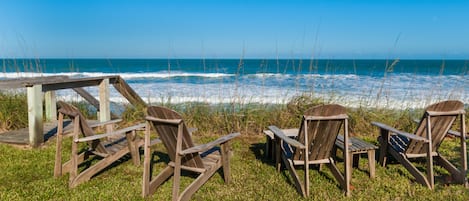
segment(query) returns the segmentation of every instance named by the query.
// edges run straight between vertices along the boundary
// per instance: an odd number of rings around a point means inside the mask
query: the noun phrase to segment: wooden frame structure
[[[196,146],[194,144],[189,130],[182,119],[181,115],[174,111],[163,107],[152,106],[147,109],[148,116],[146,118],[148,124],[145,136],[144,155],[144,168],[142,189],[142,193],[144,197],[148,196],[156,192],[157,188],[170,177],[173,176],[172,200],[189,200],[194,193],[222,166],[223,170],[225,183],[230,183],[231,177],[229,162],[231,153],[230,140],[240,135],[240,133],[233,133],[219,138],[209,143]],[[154,144],[150,139],[151,127],[156,130],[168,153],[170,161],[166,167],[153,179],[151,175],[151,158],[152,152],[150,147]],[[197,178],[180,193],[180,179],[182,170],[199,174]],[[221,149],[215,149],[219,144]]]
[[[72,89],[99,110],[99,120],[103,122],[110,120],[112,115],[110,111],[109,90],[109,86],[113,85],[116,90],[120,93],[132,104],[146,106],[146,104],[130,86],[119,76],[108,76],[85,78],[71,78],[67,76],[49,76],[45,77],[25,78],[4,80],[0,81],[0,89],[26,88],[27,94],[28,111],[29,143],[32,147],[37,147],[44,141],[43,134],[43,101],[45,102],[46,114],[46,119],[50,121],[57,121],[57,113],[55,91],[63,89]],[[99,86],[99,100],[96,99],[82,87]]]
[[[115,120],[90,126],[78,109],[64,102],[60,101],[56,104],[60,105],[57,134],[57,141],[54,174],[55,177],[61,176],[66,173],[70,173],[69,182],[69,187],[73,188],[80,184],[89,180],[90,178],[104,169],[120,158],[129,153],[131,154],[134,165],[139,167],[140,161],[139,147],[143,146],[143,140],[136,135],[136,130],[145,130],[145,123],[140,124],[122,129],[108,132],[104,134],[95,134],[92,127],[103,126],[119,122]],[[63,139],[66,135],[73,137],[71,149],[71,155],[70,160],[62,164],[62,149]],[[78,171],[80,164],[89,160],[91,156],[95,156],[101,160],[82,171]],[[71,117],[73,124],[73,131],[67,135],[64,131],[64,116]],[[82,152],[79,152],[79,143],[86,143],[89,147]]]
[[[434,189],[434,178],[433,165],[434,161],[445,169],[451,174],[453,181],[463,184],[468,188],[468,181],[466,176],[467,170],[467,156],[465,131],[465,114],[464,105],[461,101],[450,100],[433,104],[427,107],[414,134],[408,133],[378,122],[371,122],[380,129],[380,154],[379,161],[383,167],[386,166],[387,153],[391,154],[394,158],[406,168],[415,178],[417,182],[431,189]],[[438,151],[441,144],[448,134],[454,135],[460,137],[460,169],[457,168]],[[416,158],[426,158],[426,175],[423,174],[410,160]],[[450,130],[458,117],[460,120],[460,129],[458,133]]]
[[[344,190],[346,195],[350,196],[350,181],[351,175],[349,154],[344,151],[344,173],[341,173],[337,167],[333,158],[332,151],[339,133],[342,129],[344,137],[344,141],[349,141],[348,130],[348,117],[345,108],[339,105],[332,104],[330,105],[324,105],[313,107],[306,111],[302,119],[302,122],[296,139],[291,138],[284,134],[281,129],[274,126],[267,127],[274,133],[276,145],[275,163],[278,172],[281,169],[280,160],[281,159],[293,178],[298,192],[305,197],[309,197],[309,165],[318,164],[326,164],[340,184]],[[304,177],[302,182],[296,170],[296,166],[303,166],[304,170]],[[349,143],[345,143],[343,150],[349,150]]]

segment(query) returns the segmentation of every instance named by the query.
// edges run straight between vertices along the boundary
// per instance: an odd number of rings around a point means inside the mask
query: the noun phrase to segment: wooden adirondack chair
[[[372,122],[372,124],[380,128],[380,153],[379,162],[385,167],[387,154],[388,152],[411,173],[415,177],[416,181],[433,190],[434,184],[433,159],[435,158],[437,163],[447,170],[451,175],[453,180],[468,186],[466,175],[467,167],[467,161],[465,135],[465,117],[464,104],[459,101],[450,100],[441,102],[428,106],[414,134],[407,133],[378,122]],[[460,136],[460,169],[456,168],[450,161],[444,158],[438,150],[445,137],[449,132]],[[419,171],[410,160],[414,158],[426,158],[426,175]],[[458,116],[460,119],[460,132],[449,131]]]
[[[348,117],[345,108],[339,105],[330,104],[332,105],[324,105],[311,108],[304,113],[298,135],[295,139],[286,136],[281,130],[275,126],[267,127],[274,133],[276,145],[276,161],[277,171],[280,171],[280,157],[295,181],[294,182],[299,193],[305,197],[309,197],[309,165],[316,164],[327,164],[333,175],[337,179],[344,190],[346,195],[350,195],[350,183],[349,179],[351,174],[349,154],[344,154],[344,166],[345,172],[344,174],[339,171],[332,156],[332,151],[338,135],[340,131],[343,131],[344,137],[344,141],[348,141]],[[305,171],[303,181],[301,181],[296,170],[295,166],[303,166]],[[344,150],[349,150],[349,143],[345,143]]]
[[[87,121],[77,108],[64,102],[60,101],[56,103],[60,107],[59,111],[57,134],[57,142],[54,173],[55,177],[61,176],[68,172],[70,174],[69,183],[69,187],[73,188],[81,183],[89,180],[90,178],[130,152],[132,157],[133,163],[137,166],[140,164],[139,147],[143,145],[143,140],[136,135],[136,130],[142,130],[146,127],[145,123],[103,134],[96,134],[91,127],[110,125],[107,123],[115,123],[119,121],[113,121],[96,124],[92,126],[88,125]],[[63,136],[73,136],[71,151],[71,155],[70,160],[62,164],[62,146]],[[74,130],[70,133],[64,133],[64,116],[69,116],[72,120]],[[88,161],[94,155],[93,159],[102,159],[79,173],[78,167],[83,163]],[[79,143],[87,143],[88,149],[79,153]],[[82,138],[80,134],[84,135]]]
[[[239,133],[233,133],[222,137],[214,141],[202,145],[194,146],[190,133],[185,124],[180,114],[172,110],[163,107],[151,106],[147,111],[149,116],[146,117],[147,121],[147,130],[145,135],[144,158],[143,189],[143,196],[145,197],[154,193],[161,184],[173,175],[172,200],[189,200],[192,195],[221,167],[223,167],[224,179],[226,184],[230,182],[230,169],[229,162],[231,153],[230,140],[240,135]],[[150,131],[151,127],[155,128],[168,153],[170,160],[168,166],[161,171],[153,180],[150,171],[152,150],[151,149],[152,143],[150,137]],[[181,170],[197,173],[200,175],[181,193],[179,192],[180,184]],[[220,150],[214,149],[217,145],[222,145]]]

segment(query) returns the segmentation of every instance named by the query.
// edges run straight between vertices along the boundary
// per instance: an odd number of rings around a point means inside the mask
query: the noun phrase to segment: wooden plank
[[[306,147],[306,146],[296,140],[293,139],[287,136],[283,133],[281,129],[280,129],[275,126],[268,126],[269,130],[273,132],[274,134],[275,135],[282,139],[282,140],[290,145],[294,146],[300,149],[305,149]]]
[[[143,100],[127,83],[120,77],[119,77],[115,80],[117,81],[113,83],[114,88],[132,104],[132,105],[137,106],[141,106],[143,107],[148,105],[143,101]]]
[[[12,79],[0,80],[0,88],[8,89],[17,88],[22,88],[26,86],[26,85],[30,85],[31,86],[37,84],[41,84],[48,81],[49,82],[57,82],[62,81],[68,79],[68,76],[46,76],[44,77],[30,77],[18,78]]]
[[[110,83],[114,83],[117,79],[118,76],[104,76],[100,77],[82,78],[64,79],[66,80],[56,81],[46,81],[41,83],[43,86],[43,91],[47,91],[65,89],[84,87],[93,86],[98,86],[101,82],[101,81],[105,79],[109,79]]]
[[[38,147],[43,141],[43,135],[42,137],[43,129],[43,123],[42,92],[42,85],[36,85],[27,88],[27,93],[28,113],[29,135],[29,142],[32,147]]]
[[[99,101],[83,88],[73,88],[73,90],[98,110],[100,109],[100,105]],[[120,117],[119,116],[115,114],[111,111],[111,113],[110,114],[112,119],[116,119]]]
[[[113,84],[119,80],[123,80],[118,76],[102,76],[98,77],[76,78],[70,78],[67,76],[47,76],[45,77],[22,78],[16,79],[12,79],[4,80],[0,81],[0,88],[14,88],[31,87],[34,85],[42,85],[43,92],[56,90],[82,87],[91,86],[98,86],[101,82],[101,81],[105,79],[109,79],[110,83]]]
[[[79,87],[80,88],[75,88],[71,89],[73,90],[88,102],[97,109],[99,109],[99,100],[98,100],[89,93],[83,88]]]

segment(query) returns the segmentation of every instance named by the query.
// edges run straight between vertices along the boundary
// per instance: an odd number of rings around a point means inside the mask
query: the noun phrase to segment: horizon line
[[[51,60],[55,59],[59,60],[60,59],[67,59],[71,60],[75,59],[82,60],[80,59],[99,60],[104,60],[108,59],[119,60],[132,60],[130,59],[139,60],[469,60],[469,56],[468,58],[398,58],[400,57],[394,58],[350,58],[346,57],[340,58],[303,58],[299,57],[289,58],[283,57],[275,58],[269,57],[265,58],[257,57],[247,57],[243,58],[231,57],[223,57],[219,58],[211,57],[206,58],[202,57],[185,57],[177,58],[171,57],[173,58],[167,57],[71,57],[73,58],[67,57],[40,57],[36,58],[30,57],[0,57],[0,60],[13,60],[17,59],[26,60],[44,60],[51,59]]]

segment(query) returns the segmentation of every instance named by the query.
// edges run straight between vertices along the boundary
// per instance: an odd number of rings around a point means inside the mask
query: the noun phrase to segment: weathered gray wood
[[[353,162],[349,170],[353,170],[352,167],[358,167],[359,161],[359,155],[362,153],[367,153],[368,155],[369,174],[370,178],[374,178],[375,176],[375,151],[378,147],[372,144],[370,144],[361,140],[357,138],[352,137],[349,141],[349,149],[348,147],[349,158],[351,158]],[[335,146],[343,151],[345,150],[344,143],[344,136],[342,135],[338,135],[335,144]],[[335,152],[332,153],[335,155]]]
[[[139,95],[120,77],[117,77],[114,82],[112,82],[115,89],[129,101],[132,105],[139,106],[143,107],[147,105]]]
[[[42,109],[42,97],[38,91],[47,92],[51,92],[46,94],[46,118],[53,120],[57,118],[54,111],[54,104],[53,95],[55,90],[86,87],[91,86],[101,86],[99,90],[105,93],[100,95],[100,96],[104,105],[99,104],[97,100],[82,89],[75,90],[101,112],[103,116],[99,118],[103,121],[109,120],[111,118],[117,118],[117,116],[111,113],[109,107],[109,89],[103,90],[105,85],[109,88],[109,84],[113,84],[119,92],[133,104],[136,105],[145,105],[144,101],[128,86],[123,79],[118,76],[108,76],[85,78],[72,78],[65,76],[49,76],[47,77],[25,78],[2,80],[0,82],[0,88],[19,88],[26,87],[32,93],[35,91],[36,95],[29,96],[29,100],[31,101],[35,100],[34,106],[35,110],[28,106],[28,111],[31,113],[40,114],[40,116],[28,117],[30,121],[29,127],[30,131],[30,135],[26,136],[27,140],[33,146],[37,146],[44,141],[43,140],[38,123],[42,122]],[[21,140],[15,139],[11,140],[7,139],[11,136],[1,136],[0,141],[8,142],[13,141],[13,143]],[[33,119],[41,119],[38,121],[33,126]],[[32,90],[34,88],[36,88],[41,85],[41,90]]]
[[[225,183],[228,184],[231,182],[231,171],[229,163],[231,155],[231,149],[230,142],[226,142],[226,143],[221,144],[221,153],[222,151],[221,157],[223,170]]]
[[[282,132],[282,130],[275,126],[268,126],[269,130],[275,135],[285,142],[292,146],[296,147],[300,149],[305,149],[306,147],[305,145],[298,141],[289,137]]]
[[[56,98],[55,91],[48,91],[44,93],[45,101],[45,107],[46,119],[49,121],[54,121],[54,123],[57,119],[57,115]]]
[[[294,181],[295,186],[301,195],[305,197],[309,197],[309,164],[321,164],[326,163],[341,186],[348,197],[350,194],[350,162],[348,152],[344,150],[344,158],[345,162],[344,173],[340,172],[335,165],[331,155],[337,136],[341,130],[343,130],[344,140],[348,142],[348,118],[346,114],[345,108],[339,105],[330,104],[313,107],[306,111],[303,118],[295,140],[286,135],[283,131],[275,126],[268,126],[269,129],[274,136],[274,140],[276,144],[275,153],[277,170],[280,171],[279,160],[280,155],[283,161]],[[299,165],[303,166],[305,173],[302,181],[301,181],[294,167]],[[349,143],[345,143],[344,149],[349,151]],[[285,143],[283,150],[280,143]],[[270,132],[264,132],[269,136]]]
[[[27,90],[28,113],[29,134],[29,142],[32,147],[38,147],[43,141],[43,121],[42,117],[43,113],[42,96],[42,85],[33,85],[35,86],[28,87]]]
[[[23,78],[18,78],[10,79],[0,80],[0,88],[8,89],[21,88],[38,84],[43,84],[47,82],[59,82],[68,79],[68,76],[46,76],[48,77],[43,77]]]
[[[179,153],[183,155],[187,154],[200,152],[204,152],[218,145],[220,145],[229,141],[239,136],[241,134],[239,133],[231,133],[231,134],[223,136],[215,140],[205,144],[203,144],[196,146],[183,150],[182,149]]]
[[[74,88],[71,90],[73,90],[82,97],[89,103],[97,109],[101,108],[100,107],[99,100],[98,100],[89,93],[83,88]]]
[[[59,114],[58,123],[59,126],[57,128],[57,134],[56,139],[57,137],[56,150],[55,160],[54,173],[54,177],[57,177],[62,175],[62,147],[63,133],[64,127],[63,129],[64,121],[64,116],[63,114]]]
[[[468,186],[466,174],[467,170],[466,143],[465,139],[464,104],[459,101],[450,100],[433,104],[427,107],[424,114],[417,127],[415,134],[405,135],[400,134],[393,128],[376,123],[373,123],[373,125],[380,127],[381,137],[380,141],[381,145],[380,160],[384,166],[386,153],[390,153],[395,158],[414,176],[417,181],[431,189],[435,188],[434,186],[433,157],[437,157],[435,162],[446,169],[457,182],[462,183],[467,187]],[[462,134],[460,139],[461,155],[461,169],[458,170],[438,152],[439,147],[446,136],[450,133],[454,133],[449,130],[457,118],[462,119],[460,130]],[[398,147],[392,146],[393,141],[390,140],[389,133],[392,132],[409,138],[409,142]],[[418,157],[426,159],[426,175],[421,172],[411,163],[409,159]]]
[[[99,97],[100,101],[99,108],[99,120],[102,122],[111,120],[110,113],[110,102],[109,97],[110,99],[109,83],[109,79],[103,79],[100,84],[99,87]]]
[[[56,151],[56,161],[54,175],[62,175],[65,170],[70,173],[69,187],[73,188],[83,182],[87,181],[92,177],[122,157],[130,152],[135,165],[139,165],[139,157],[138,148],[144,144],[136,134],[135,131],[144,128],[147,124],[141,124],[109,133],[97,135],[94,132],[78,109],[66,103],[60,101],[56,103],[60,106],[59,113],[59,117],[57,138],[58,140]],[[68,116],[73,119],[73,128],[72,153],[70,161],[62,164],[61,154],[60,154],[62,146],[63,124],[63,116]],[[89,155],[96,155],[103,158],[98,162],[81,171],[78,168],[85,158],[86,160]],[[78,152],[79,143],[86,141],[89,147],[82,153]],[[105,142],[102,138],[110,139],[115,141],[109,142]],[[118,138],[112,137],[117,135],[122,136]],[[81,133],[86,137],[80,138]],[[125,138],[121,135],[125,133]]]
[[[423,137],[417,136],[413,134],[398,130],[392,127],[382,123],[378,122],[372,122],[371,124],[380,128],[402,136],[416,140],[423,141],[421,142],[425,142],[429,141],[427,139]]]
[[[370,178],[375,178],[376,173],[374,172],[376,172],[375,167],[375,149],[372,149],[368,150],[368,156],[369,170],[369,174]]]
[[[389,144],[388,144],[390,136],[389,131],[385,129],[380,129],[380,147],[379,162],[383,168],[384,167],[386,166],[387,158],[387,152]]]
[[[64,89],[78,88],[82,87],[97,86],[105,79],[109,79],[110,84],[115,83],[119,76],[104,76],[100,77],[80,78],[72,78],[61,80],[48,80],[40,82],[43,86],[43,91],[50,91]],[[28,83],[24,85],[28,86]]]
[[[103,134],[97,134],[90,136],[75,139],[75,142],[85,142],[92,141],[105,138],[114,136],[119,135],[126,134],[129,132],[145,128],[145,124],[143,123],[136,125],[129,127],[128,127],[111,132]]]
[[[283,155],[282,154],[281,158],[283,162],[287,168],[293,178],[293,181],[297,190],[303,197],[307,197],[307,194],[304,183],[302,182],[301,181],[298,174],[295,169],[293,161],[290,160],[292,159],[287,158]],[[309,169],[305,169],[305,171],[309,171]]]
[[[93,106],[99,111],[100,107],[100,105],[99,101],[83,88],[74,88],[72,89],[89,103]],[[115,119],[119,118],[118,115],[114,114],[111,110],[111,112],[110,114],[112,119]]]
[[[188,200],[219,168],[224,167],[224,178],[226,183],[230,182],[230,178],[229,159],[231,152],[229,141],[240,134],[236,133],[221,137],[213,142],[197,146],[194,146],[189,130],[182,119],[181,115],[174,111],[163,107],[152,106],[147,108],[148,115],[146,118],[148,126],[145,135],[145,146],[144,168],[142,190],[143,198],[154,193],[158,187],[172,175],[173,177],[172,200]],[[154,128],[157,132],[167,151],[170,161],[165,169],[154,178],[151,177],[151,149],[150,128]],[[197,178],[180,193],[180,184],[181,170],[190,171],[199,174]],[[201,151],[208,151],[216,146],[221,144],[221,150],[213,152],[203,157],[198,153]]]
[[[404,157],[402,153],[399,153],[394,150],[395,149],[389,148],[388,149],[390,154],[397,160],[415,177],[416,181],[422,184],[423,184],[429,188],[431,188],[430,184],[427,180],[425,176],[405,157]]]
[[[461,156],[460,163],[462,164],[459,175],[459,178],[462,178],[462,182],[466,188],[469,188],[469,182],[467,176],[466,178],[466,174],[468,171],[467,157],[466,146],[466,122],[465,114],[461,114],[460,117],[460,158]]]

